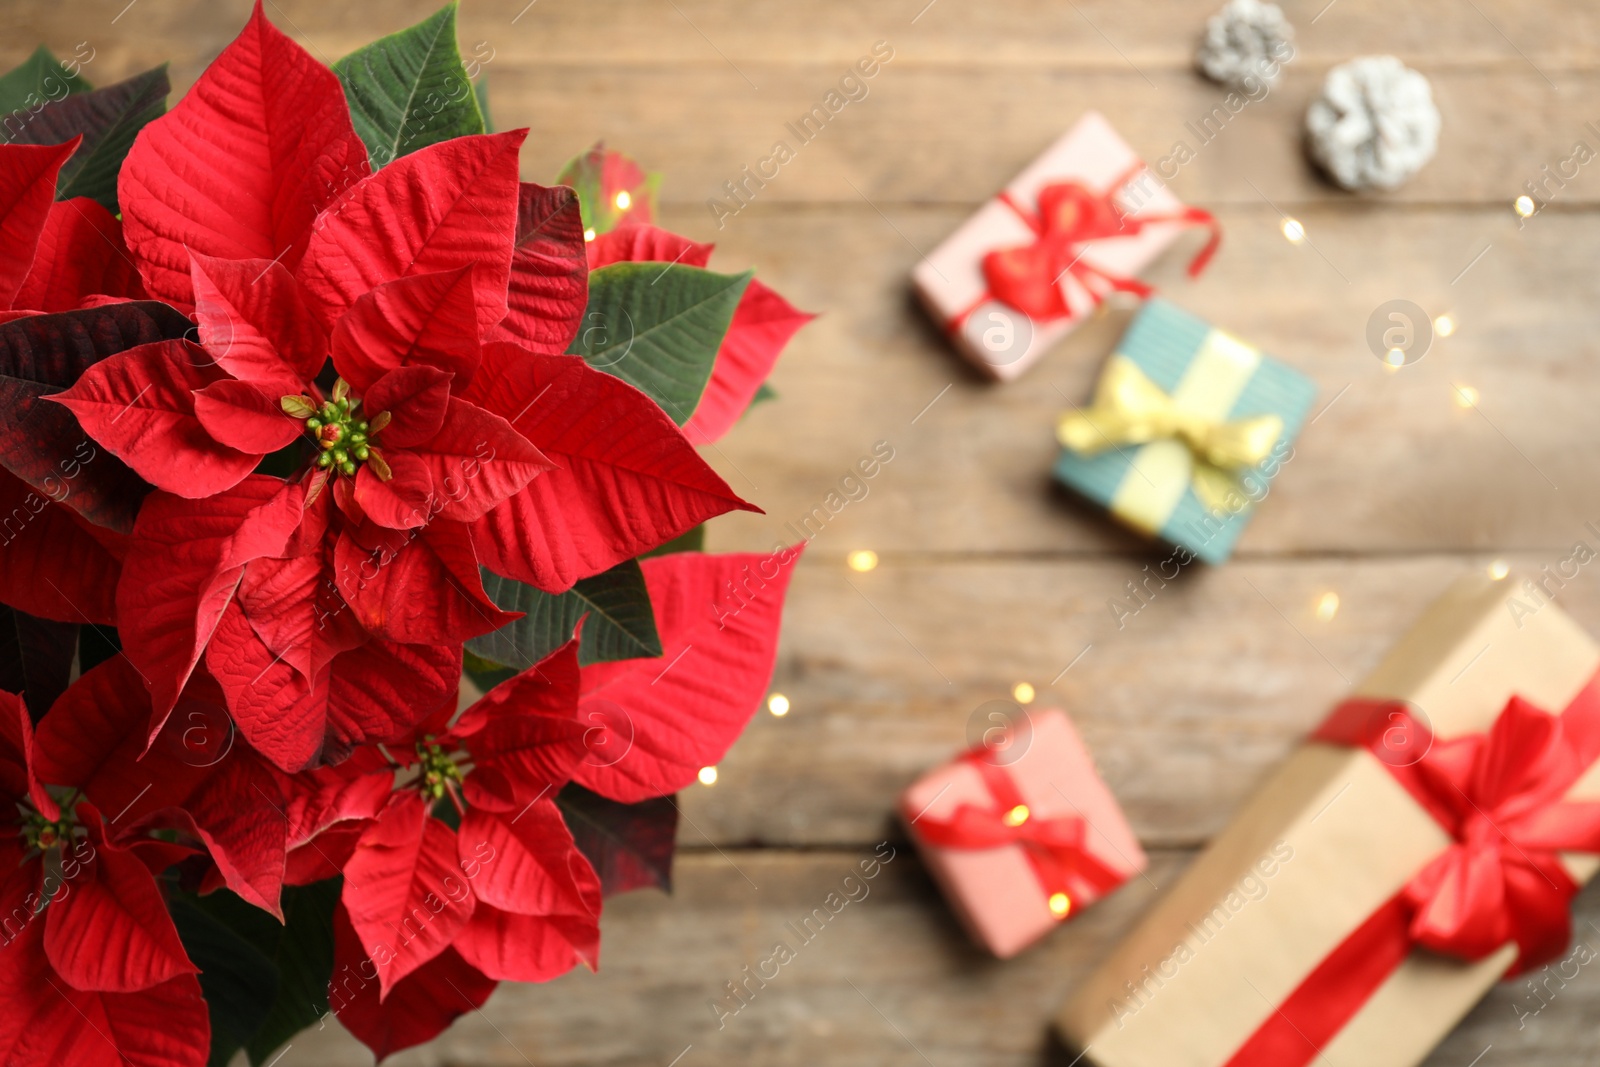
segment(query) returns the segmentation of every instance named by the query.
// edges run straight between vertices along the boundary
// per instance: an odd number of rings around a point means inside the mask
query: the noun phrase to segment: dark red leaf
[[[408,732],[415,723],[448,699],[453,700],[461,677],[462,654],[460,644],[408,645],[376,638],[356,649],[338,656],[333,663],[328,709],[329,743],[347,746],[376,741],[389,741]]]
[[[353,821],[332,826],[301,845],[290,850],[287,855],[283,883],[289,886],[305,886],[340,875],[366,828],[366,823]]]
[[[74,482],[63,479],[56,483],[56,495],[50,499],[5,471],[0,469],[0,602],[43,618],[69,623],[89,622],[106,625],[115,624],[114,598],[121,564],[105,543],[93,534],[87,524],[60,501],[70,500]]]
[[[381,755],[369,749],[365,759],[357,756],[336,765],[319,768],[291,776],[283,783],[286,793],[285,810],[290,824],[289,841],[292,846],[302,845],[337,824],[375,819],[389,797],[396,776]]]
[[[170,824],[189,831],[204,843],[226,886],[246,901],[283,920],[279,893],[284,882],[289,824],[283,809],[284,798],[278,775],[242,745],[230,753],[187,802],[183,811],[169,814],[188,817],[193,824],[185,827],[181,821]]]
[[[272,657],[290,666],[307,680],[320,673],[337,654],[360,646],[369,638],[331,584],[328,571],[332,558],[333,543],[324,540],[304,554],[251,561],[238,587],[237,602],[246,620]]]
[[[164,111],[170,84],[165,65],[109,86],[88,92],[77,92],[51,102],[15,128],[8,122],[3,130],[12,143],[54,145],[82,136],[82,144],[62,167],[58,182],[59,191],[88,187],[110,213],[118,210],[115,194],[115,176],[141,126]]]
[[[197,727],[221,732],[227,729],[225,710],[196,697],[186,705],[181,701],[169,728],[143,759],[151,706],[142,679],[123,655],[115,656],[85,673],[58,699],[40,724],[35,741],[36,767],[43,782],[78,788],[95,806],[116,819],[118,825],[132,825],[161,809],[182,805],[208,773],[211,760],[203,748],[184,748],[182,733]]]
[[[22,700],[15,694],[0,691],[0,785],[5,791],[3,798],[8,804],[29,799],[38,812],[54,820],[59,814],[59,807],[44,785],[49,784],[37,774],[32,718]],[[12,867],[0,867],[0,895],[7,883],[3,872],[14,870],[22,856],[0,852],[0,862],[10,858],[14,862]],[[18,837],[10,837],[8,843],[18,843]],[[0,914],[10,916],[9,910]]]
[[[24,317],[0,325],[0,464],[44,494],[60,496],[63,481],[71,487],[65,502],[93,522],[125,533],[131,530],[140,502],[150,488],[131,469],[88,437],[71,413],[59,405],[38,403],[41,397],[73,385],[89,367],[113,354],[156,341],[181,338],[195,326],[168,305],[152,302],[118,303],[65,313]]]
[[[678,816],[677,804],[667,796],[624,805],[592,792],[574,783],[565,787],[556,799],[577,846],[593,865],[605,896],[640,888],[655,887],[672,892],[672,865]]]
[[[235,602],[225,611],[207,650],[207,666],[228,693],[228,707],[245,741],[285,772],[297,772],[320,761],[338,762],[358,744],[395,741],[451,694],[459,682],[461,663],[460,645],[405,645],[373,637],[359,647],[340,653],[309,681],[264,644]]]
[[[227,602],[205,648],[207,669],[215,676],[226,694],[228,709],[245,742],[284,771],[292,773],[316,763],[322,756],[327,728],[328,667],[308,677],[282,656],[274,653],[250,623],[236,599]]]

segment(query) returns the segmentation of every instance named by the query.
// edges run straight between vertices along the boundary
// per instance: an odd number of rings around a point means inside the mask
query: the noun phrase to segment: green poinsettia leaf
[[[329,1012],[328,990],[333,971],[332,916],[342,888],[342,878],[333,878],[305,886],[284,886],[282,900],[285,923],[278,933],[271,955],[280,975],[278,993],[261,1027],[245,1046],[252,1066],[258,1067],[270,1061],[279,1047]]]
[[[75,93],[89,92],[91,84],[74,72],[76,67],[70,68],[60,62],[48,49],[41,45],[22,64],[0,77],[0,116],[6,116],[0,123],[0,131],[5,142],[11,142],[20,128],[36,113],[41,111],[49,104],[63,99]]]
[[[485,592],[503,610],[524,612],[524,617],[497,630],[465,642],[467,652],[495,665],[516,670],[526,669],[541,661],[569,640],[584,609],[581,599],[570,591],[563,594],[550,594],[524,583],[481,569]],[[483,671],[486,681],[494,680],[490,672]]]
[[[165,113],[170,86],[165,65],[102,89],[74,94],[41,110],[9,136],[10,143],[59,144],[81,135],[84,141],[60,169],[57,186],[57,200],[80,196],[93,198],[114,213],[118,213],[117,186],[119,170],[140,129]],[[14,113],[11,121],[15,123],[20,113]]]
[[[646,558],[684,552],[703,552],[705,548],[706,525],[702,523],[686,531],[677,537],[643,554],[642,558]]]
[[[567,351],[584,357],[595,368],[613,374],[649,395],[680,426],[690,419],[700,399],[733,314],[752,274],[726,275],[680,264],[623,262],[600,268],[589,275],[589,297],[581,328]]]
[[[468,648],[463,652],[463,672],[477,687],[480,691],[485,693],[516,675],[519,671],[479,655]]]
[[[200,970],[199,980],[209,1012],[212,1032],[209,1062],[213,1067],[223,1067],[259,1031],[279,991],[279,970],[272,960],[251,940],[187,896],[172,899],[168,907],[188,956]]]
[[[328,989],[333,970],[332,919],[343,881],[337,877],[305,886],[284,886],[281,899],[284,924],[225,889],[194,899],[194,908],[235,935],[234,952],[253,952],[266,960],[277,974],[275,992],[257,996],[251,1007],[260,1014],[252,1029],[239,1040],[254,1067],[267,1063],[284,1043],[329,1013]],[[201,978],[208,1002],[213,998]],[[241,1015],[237,1022],[242,1026],[248,1021]],[[207,965],[196,957],[196,962],[204,969]]]
[[[777,399],[778,395],[767,383],[763,382],[752,397],[742,416],[747,414],[759,404]]]
[[[495,133],[492,121],[488,98],[488,81],[487,76],[482,76],[475,84],[474,90],[484,126],[484,133]]]
[[[584,579],[564,594],[552,594],[485,570],[481,573],[487,593],[504,610],[525,612],[524,617],[494,632],[467,642],[468,652],[492,663],[523,670],[541,661],[570,640],[580,619],[585,619],[579,647],[579,664],[662,656],[662,646],[642,571],[637,561],[627,560],[599,575]]]
[[[484,114],[459,52],[456,37],[456,3],[451,3],[421,23],[383,38],[352,53],[333,65],[349,102],[354,129],[366,145],[373,168],[379,168],[404,155],[440,141],[486,131]]]
[[[579,581],[571,592],[584,600],[588,613],[584,623],[579,648],[579,665],[628,659],[661,657],[663,649],[642,570],[637,560],[627,560],[601,574]]]

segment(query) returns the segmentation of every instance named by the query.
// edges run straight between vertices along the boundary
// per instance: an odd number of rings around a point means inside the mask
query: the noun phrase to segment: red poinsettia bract
[[[0,1059],[10,1067],[50,1067],[65,1063],[107,1067],[125,1062],[192,1067],[205,1063],[210,1024],[194,966],[186,954],[154,876],[188,851],[108,822],[94,805],[73,792],[62,805],[38,780],[29,716],[20,698],[0,692],[0,800],[13,815],[0,817],[0,996],[7,1008],[0,1016]]]
[[[451,945],[472,965],[495,980],[540,981],[565,972],[581,959],[594,964],[598,950],[599,885],[587,861],[577,850],[553,799],[585,754],[584,727],[577,718],[578,667],[575,645],[570,644],[544,662],[492,691],[447,728],[448,714],[421,723],[400,768],[417,772],[412,788],[399,790],[363,836],[346,864],[343,904],[367,956],[378,965],[380,996]],[[430,812],[440,801],[453,806],[461,822],[456,830]]]

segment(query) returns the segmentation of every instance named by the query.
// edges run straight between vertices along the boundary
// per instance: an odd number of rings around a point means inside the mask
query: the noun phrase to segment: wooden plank
[[[510,26],[511,2],[469,16],[461,35],[469,50],[486,56],[495,117],[502,127],[530,124],[537,132],[522,156],[527,176],[549,179],[566,159],[602,135],[672,175],[665,195],[679,203],[702,204],[785,141],[798,155],[760,195],[766,201],[975,202],[991,193],[1086,108],[1102,108],[1152,164],[1172,155],[1181,140],[1197,157],[1178,171],[1178,190],[1206,204],[1351,200],[1319,179],[1301,154],[1299,122],[1328,62],[1313,55],[1292,67],[1277,91],[1231,115],[1224,91],[1192,74],[1171,42],[1160,63],[1145,61],[1141,32],[1188,41],[1201,16],[1178,17],[1167,7],[1133,17],[1127,64],[1081,19],[1029,2],[999,17],[946,0],[922,21],[943,27],[944,51],[921,57],[918,37],[898,37],[896,58],[808,145],[785,128],[823,100],[851,63],[883,35],[850,29],[865,14],[826,23],[819,12],[809,33],[786,38],[784,27],[814,18],[800,9],[769,23],[718,4],[706,24],[739,28],[727,61],[667,5],[650,15],[598,19],[577,5],[543,4],[527,11],[528,29]],[[1520,58],[1469,6],[1444,5],[1430,15],[1395,20],[1402,40],[1454,42],[1436,54],[1460,57],[1467,36],[1487,42],[1477,61],[1418,62],[1433,77],[1445,124],[1439,157],[1412,182],[1383,201],[1474,202],[1508,205],[1525,183],[1570,160],[1576,139],[1600,149],[1586,101],[1595,98],[1595,71]],[[136,4],[114,25],[84,21],[82,6],[23,5],[0,62],[16,62],[40,39],[67,53],[84,40],[96,50],[85,75],[104,82],[169,59],[176,86],[182,91],[243,21],[243,5]],[[268,10],[319,57],[330,62],[378,32],[365,9],[296,1]],[[1528,31],[1569,56],[1595,14],[1528,20]],[[1563,205],[1594,204],[1600,183],[1574,163],[1574,181],[1549,189]],[[595,26],[620,27],[622,56],[635,46],[638,59],[615,62],[611,35]],[[812,37],[838,42],[826,61],[805,46]],[[1019,63],[1000,42],[1024,42],[1035,59]],[[1109,34],[1127,7],[1099,11]],[[1341,3],[1327,16],[1363,26]],[[384,22],[398,27],[429,4]],[[681,42],[654,57],[646,52],[664,41]],[[1496,9],[1496,24],[1510,25],[1513,12]],[[1100,61],[1084,61],[1084,47],[1101,52]],[[505,27],[491,30],[490,11]]]
[[[607,904],[601,971],[576,973],[544,986],[503,985],[480,1014],[467,1015],[429,1047],[394,1057],[394,1067],[604,1064],[614,1067],[701,1067],[754,1063],[774,1067],[827,1064],[831,1067],[1067,1067],[1073,1055],[1050,1048],[1047,1021],[1068,993],[1187,863],[1189,853],[1155,854],[1149,875],[1091,909],[1028,953],[1000,965],[968,945],[913,854],[902,849],[871,881],[844,882],[873,849],[790,855],[753,852],[685,857],[674,898],[641,892]],[[1590,1061],[1593,1017],[1600,1011],[1600,982],[1590,966],[1561,987],[1552,981],[1546,1007],[1519,1029],[1517,1007],[1541,1004],[1519,983],[1499,986],[1427,1062],[1430,1067],[1461,1067],[1493,1043],[1496,1058],[1528,1067],[1565,1067]],[[341,1067],[370,1064],[370,1054],[330,1022],[326,1030],[301,1036],[285,1061]],[[736,1014],[725,984],[757,971],[781,940],[794,951],[791,963],[766,967],[765,987],[750,980],[748,1001]],[[1579,938],[1600,949],[1600,894],[1590,889],[1577,900]],[[829,893],[855,894],[805,942],[789,927],[825,904]]]
[[[500,59],[531,63],[602,61],[611,66],[670,63],[676,66],[776,65],[800,61],[850,64],[873,40],[888,39],[918,62],[969,67],[974,64],[1091,67],[1112,70],[1187,69],[1207,18],[1221,5],[1215,0],[1155,0],[1139,4],[1086,0],[1069,9],[1041,0],[980,4],[958,0],[899,0],[866,4],[844,0],[820,0],[800,5],[771,0],[682,0],[672,5],[599,0],[467,0],[460,12],[461,39],[468,47],[485,40]],[[1322,65],[1376,50],[1434,66],[1495,64],[1536,66],[1554,76],[1572,65],[1588,66],[1600,27],[1595,11],[1559,0],[1482,0],[1474,5],[1424,0],[1397,8],[1380,0],[1292,0],[1282,5],[1298,28],[1299,60]],[[34,35],[139,34],[180,43],[220,41],[209,18],[197,24],[194,16],[213,9],[224,30],[244,24],[250,2],[138,4],[108,30],[103,27],[121,6],[15,0],[9,7],[10,21]],[[381,6],[321,4],[313,0],[273,0],[266,8],[272,20],[337,57],[379,36],[419,21],[439,8],[439,0],[395,0]],[[93,19],[66,16],[74,7],[92,11]]]
[[[1162,586],[1161,557],[1083,562],[889,559],[869,574],[850,573],[836,556],[804,558],[791,586],[775,689],[790,697],[792,709],[782,720],[761,712],[722,763],[715,787],[693,786],[683,794],[684,844],[867,845],[891,833],[894,799],[914,777],[976,740],[969,721],[1021,680],[1036,686],[1039,706],[1067,708],[1143,842],[1164,846],[1200,845],[1223,826],[1251,791],[1383,655],[1430,602],[1468,568],[1488,561],[1438,557],[1241,561],[1217,570],[1188,569]],[[1573,563],[1558,602],[1591,631],[1600,633],[1600,581]],[[1509,556],[1519,581],[1567,558],[1563,552]],[[1341,598],[1335,618],[1319,621],[1315,605],[1330,590]],[[1600,552],[1600,535],[1584,532],[1583,540]]]
[[[757,195],[765,202],[975,202],[991,194],[1088,109],[1102,109],[1154,167],[1170,157],[1164,173],[1183,196],[1206,204],[1315,201],[1348,204],[1353,200],[1319,178],[1302,154],[1302,117],[1323,73],[1306,66],[1290,70],[1279,89],[1231,114],[1224,91],[1186,72],[1081,71],[1073,68],[946,67],[891,63],[870,83],[866,98],[845,106],[809,143],[789,128],[827,95],[841,74],[835,65],[788,65],[749,72],[761,89],[756,93],[729,67],[507,66],[491,73],[494,114],[503,127],[525,122],[538,131],[522,155],[527,175],[548,175],[599,136],[672,175],[664,194],[671,201],[700,205],[776,154],[780,142],[796,154]],[[1524,67],[1430,71],[1444,124],[1438,155],[1414,180],[1393,193],[1365,199],[1414,203],[1473,202],[1508,206],[1526,182],[1542,178],[1542,165],[1561,166],[1579,139],[1600,150],[1600,136],[1587,128],[1597,75],[1587,69],[1564,74],[1559,95],[1539,74]],[[1592,204],[1600,182],[1574,163],[1564,189],[1549,186],[1563,204]]]
[[[1587,253],[1600,231],[1590,216],[1535,217],[1519,230],[1513,217],[1486,211],[1301,210],[1311,242],[1295,247],[1284,240],[1272,209],[1221,211],[1227,236],[1220,257],[1198,283],[1184,277],[1182,252],[1169,256],[1155,277],[1173,300],[1313,375],[1327,411],[1309,428],[1241,543],[1241,554],[1470,550],[1491,546],[1555,548],[1570,543],[1587,520],[1600,518],[1600,485],[1586,474],[1600,458],[1600,438],[1587,411],[1600,368],[1591,355],[1600,320]],[[879,439],[891,442],[896,457],[868,487],[871,495],[832,518],[814,550],[838,555],[858,546],[885,552],[1018,553],[1146,552],[1145,542],[1050,486],[1054,418],[1070,403],[1083,403],[1128,314],[1113,311],[1073,335],[1016,383],[997,387],[966,370],[906,291],[918,249],[930,249],[960,222],[965,209],[855,207],[786,212],[758,203],[718,232],[694,209],[674,210],[666,222],[696,237],[722,242],[713,264],[725,270],[751,266],[798,305],[825,313],[800,333],[772,379],[780,399],[757,410],[707,454],[734,486],[769,513],[718,519],[713,542],[722,548],[765,549],[801,521]],[[1367,322],[1381,304],[1403,296],[1433,315],[1451,313],[1458,329],[1413,366],[1387,371],[1366,345]],[[1456,383],[1479,390],[1478,409],[1459,407]]]

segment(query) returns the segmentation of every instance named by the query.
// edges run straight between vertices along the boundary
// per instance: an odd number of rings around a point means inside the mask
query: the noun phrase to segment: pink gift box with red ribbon
[[[930,871],[971,936],[997,957],[1011,957],[1038,940],[1061,922],[1145,869],[1146,858],[1114,797],[1099,776],[1074,726],[1061,710],[1046,710],[1029,713],[1008,731],[1003,745],[976,748],[919,778],[901,795],[900,814]]]
[[[1002,381],[1015,379],[1050,347],[1075,328],[1113,291],[1145,296],[1152,290],[1135,277],[1190,227],[1207,227],[1212,238],[1189,266],[1196,275],[1214,253],[1221,232],[1210,214],[1181,203],[1099,113],[1090,111],[914,269],[913,282],[919,297],[962,354],[988,375]]]

